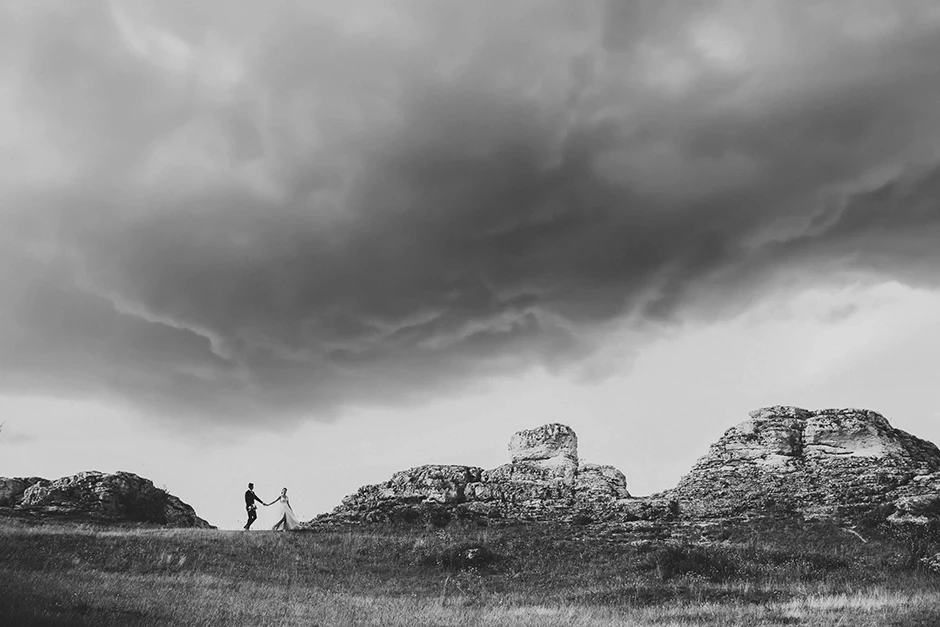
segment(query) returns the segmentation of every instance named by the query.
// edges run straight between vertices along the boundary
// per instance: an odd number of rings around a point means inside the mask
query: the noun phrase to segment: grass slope
[[[497,528],[352,528],[289,533],[131,528],[109,529],[87,526],[0,524],[0,625],[239,625],[262,626],[312,625],[455,626],[773,625],[940,626],[940,576],[911,567],[910,543],[898,538],[870,537],[867,542],[833,525],[768,520],[730,525],[660,527],[640,524],[613,527],[540,525]]]

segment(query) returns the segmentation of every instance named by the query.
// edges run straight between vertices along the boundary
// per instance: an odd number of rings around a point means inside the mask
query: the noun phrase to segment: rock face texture
[[[211,528],[210,524],[197,516],[193,508],[176,497],[154,486],[151,481],[131,473],[121,472],[112,474],[90,471],[52,481],[36,478],[0,478],[0,506],[15,512],[66,520],[92,520],[104,522],[145,522],[177,527]]]
[[[24,492],[33,485],[43,482],[48,483],[46,480],[38,477],[22,478],[12,478],[0,477],[0,507],[12,507],[19,503]]]
[[[733,515],[749,511],[788,510],[810,515],[826,515],[854,508],[891,504],[901,498],[940,492],[940,451],[935,445],[892,427],[882,415],[871,411],[854,409],[835,409],[811,411],[794,407],[774,406],[751,412],[750,419],[728,430],[694,466],[673,491],[684,517],[712,517]]]
[[[571,428],[565,425],[554,423],[534,429],[520,431],[513,435],[509,444],[512,464],[526,464],[530,466],[548,469],[563,477],[572,476],[578,471],[578,438]]]
[[[477,467],[452,465],[427,465],[395,473],[387,482],[366,486],[346,498],[334,511],[318,518],[315,522],[361,522],[439,520],[443,522],[455,518],[530,520],[553,520],[580,519],[585,520],[638,519],[673,516],[674,504],[667,499],[649,498],[636,500],[629,495],[624,474],[612,466],[584,463],[579,460],[577,436],[570,427],[555,423],[513,434],[509,444],[511,462],[488,470]]]
[[[940,521],[940,493],[930,493],[914,496],[899,497],[894,503],[895,511],[888,517],[888,521],[895,524],[904,523],[920,525],[925,525],[932,521]]]
[[[455,518],[616,522],[677,519],[694,520],[776,512],[821,518],[876,512],[890,522],[923,524],[940,519],[940,448],[891,426],[883,416],[872,411],[853,409],[808,410],[778,405],[751,412],[750,419],[728,430],[681,480],[676,488],[651,497],[634,498],[628,493],[625,475],[614,467],[583,462],[578,456],[578,436],[566,425],[552,424],[514,434],[509,443],[510,462],[492,469],[452,465],[423,466],[395,473],[387,482],[363,487],[343,500],[341,506],[311,522],[445,522]]]

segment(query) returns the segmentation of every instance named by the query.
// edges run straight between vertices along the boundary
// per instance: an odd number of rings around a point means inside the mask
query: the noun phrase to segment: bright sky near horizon
[[[242,493],[249,480],[266,500],[286,486],[302,519],[330,509],[359,486],[422,463],[502,464],[512,432],[557,420],[577,430],[583,459],[619,466],[635,495],[670,488],[719,435],[759,406],[862,407],[880,411],[898,428],[940,443],[940,244],[940,4],[930,0],[617,0],[496,2],[339,0],[188,0],[0,0],[0,423],[0,475],[57,477],[83,470],[133,471],[169,488],[216,526],[235,528],[243,523]]]

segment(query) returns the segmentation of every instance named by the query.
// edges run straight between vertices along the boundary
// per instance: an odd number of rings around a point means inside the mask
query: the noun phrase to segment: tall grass
[[[416,529],[373,528],[291,533],[145,529],[104,530],[92,527],[0,527],[0,625],[321,625],[454,626],[469,625],[543,626],[684,625],[940,625],[940,576],[908,570],[898,546],[887,541],[862,543],[837,529],[735,527],[732,531],[680,526],[654,538],[638,527],[621,529],[544,527]]]

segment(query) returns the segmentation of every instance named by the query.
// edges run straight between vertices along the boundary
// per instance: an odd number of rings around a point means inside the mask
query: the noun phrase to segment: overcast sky
[[[86,469],[131,470],[166,485],[216,525],[235,527],[243,514],[239,492],[252,479],[265,499],[286,485],[306,518],[331,508],[362,483],[384,480],[394,470],[431,462],[498,465],[512,431],[558,420],[577,429],[585,458],[621,467],[637,495],[670,487],[718,435],[759,405],[860,406],[883,412],[894,425],[940,441],[940,328],[940,4],[934,0],[613,0],[607,1],[245,0],[0,0],[0,421],[0,475],[60,476]]]

